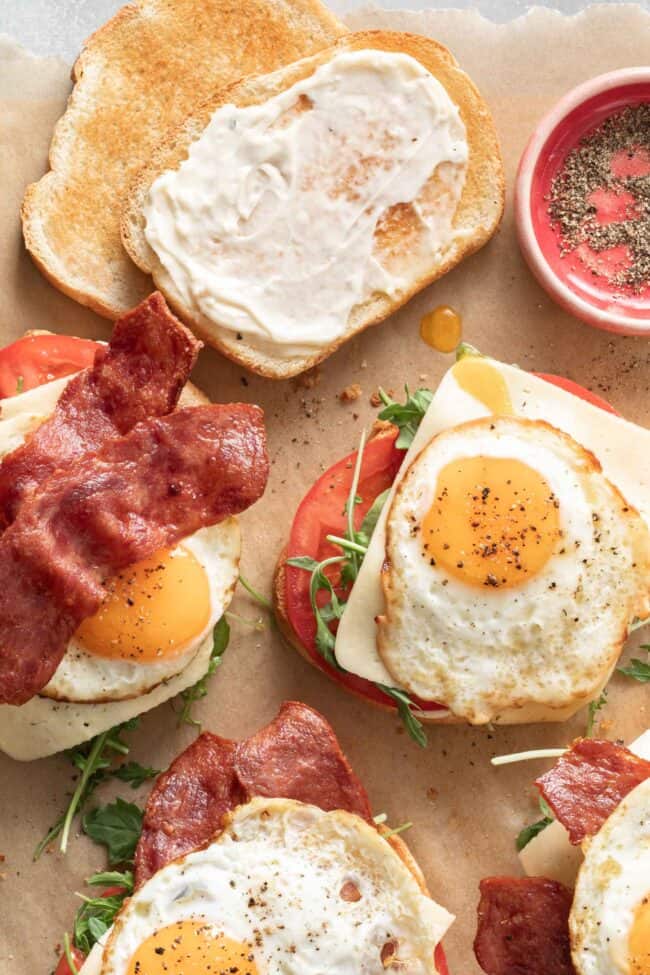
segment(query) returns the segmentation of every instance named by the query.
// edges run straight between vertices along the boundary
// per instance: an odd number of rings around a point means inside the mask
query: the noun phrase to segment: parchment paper
[[[427,33],[448,45],[482,90],[492,108],[503,145],[508,183],[508,207],[502,230],[488,247],[415,299],[397,316],[351,342],[321,367],[319,384],[309,388],[298,382],[275,384],[248,375],[206,349],[193,377],[214,399],[258,401],[266,410],[273,467],[265,499],[242,518],[245,574],[264,592],[269,592],[273,566],[297,503],[320,471],[356,445],[362,425],[374,416],[368,399],[379,383],[398,392],[404,382],[435,384],[452,360],[425,348],[418,336],[418,322],[425,310],[447,302],[462,312],[465,338],[486,352],[528,368],[564,374],[606,395],[629,419],[649,425],[650,354],[647,342],[601,334],[561,312],[535,284],[520,256],[514,236],[511,192],[517,161],[535,121],[565,90],[599,72],[646,62],[650,48],[650,16],[633,6],[598,6],[571,19],[539,9],[509,25],[495,25],[470,12],[391,13],[367,9],[349,18],[351,28],[392,28]],[[490,755],[528,748],[562,745],[585,729],[584,713],[568,724],[491,730],[460,727],[429,729],[430,747],[422,752],[405,736],[397,720],[344,694],[282,644],[268,626],[261,634],[234,621],[231,646],[206,699],[197,708],[207,728],[232,737],[248,735],[273,716],[283,698],[302,699],[327,715],[369,792],[376,812],[385,811],[392,823],[414,822],[406,836],[423,868],[434,896],[458,916],[446,943],[452,974],[467,975],[478,972],[471,949],[479,878],[488,873],[518,871],[513,838],[524,823],[536,817],[529,786],[545,762],[492,769]],[[60,757],[23,765],[0,757],[0,872],[0,973],[38,975],[54,968],[56,946],[71,923],[84,877],[104,866],[103,850],[75,836],[65,860],[55,851],[32,865],[32,850],[60,811],[73,782],[71,767]],[[32,265],[21,245],[18,210],[25,185],[43,172],[52,127],[68,94],[67,67],[57,62],[33,59],[5,45],[0,70],[0,339],[4,345],[31,326],[107,338],[110,326],[51,289]],[[169,705],[146,717],[134,737],[133,757],[162,768],[194,737],[189,727],[178,730]],[[608,736],[634,737],[650,724],[647,689],[618,675],[613,680],[601,727]],[[350,383],[360,383],[364,394],[358,401],[342,405],[337,394]],[[246,617],[259,617],[259,610],[243,592],[233,608]],[[642,630],[629,644],[626,657],[644,640]],[[146,787],[139,794],[120,788],[127,798],[144,798]],[[106,802],[112,788],[104,788],[97,797]]]

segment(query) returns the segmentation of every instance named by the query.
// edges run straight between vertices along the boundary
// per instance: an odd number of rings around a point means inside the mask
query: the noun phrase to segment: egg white
[[[56,671],[39,696],[59,701],[83,704],[126,700],[144,695],[159,685],[182,673],[210,638],[212,629],[229,604],[237,581],[240,551],[240,535],[236,518],[231,518],[215,526],[207,527],[184,539],[180,546],[190,551],[203,568],[208,582],[210,605],[209,622],[179,654],[156,661],[136,662],[102,657],[87,650],[77,637],[72,638]],[[0,406],[0,459],[21,445],[38,426],[51,415],[61,394],[72,377],[66,377],[3,400]],[[184,390],[185,406],[193,401]]]
[[[650,898],[650,780],[646,780],[625,797],[595,836],[589,841],[579,874],[569,921],[573,962],[579,975],[636,975],[629,964],[628,941],[636,910],[644,899]]]
[[[457,716],[476,724],[491,721],[504,709],[538,703],[555,709],[592,699],[612,670],[632,615],[647,615],[650,584],[650,535],[639,517],[601,474],[592,456],[566,435],[539,421],[534,422],[508,417],[495,417],[454,427],[435,437],[410,466],[395,494],[386,522],[386,568],[383,574],[385,612],[377,624],[377,649],[395,681],[423,699],[442,702]],[[521,461],[544,477],[558,502],[562,537],[553,556],[540,571],[514,588],[472,587],[437,565],[431,566],[418,528],[433,502],[439,471],[453,460],[476,456],[509,458]]]
[[[227,819],[224,830],[212,843],[161,868],[128,902],[118,916],[104,953],[101,975],[126,975],[130,960],[137,948],[157,930],[178,921],[194,919],[214,926],[215,932],[249,945],[260,975],[304,975],[308,972],[333,975],[385,975],[380,953],[387,940],[398,939],[398,955],[408,973],[436,973],[433,952],[453,918],[421,891],[411,871],[377,830],[356,816],[343,811],[325,812],[316,807],[285,799],[256,799],[234,811]],[[357,901],[344,900],[340,889],[350,881],[362,895]]]

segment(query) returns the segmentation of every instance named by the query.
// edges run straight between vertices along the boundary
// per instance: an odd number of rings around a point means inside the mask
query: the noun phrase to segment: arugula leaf
[[[79,894],[83,902],[76,915],[73,928],[73,938],[75,946],[82,952],[87,955],[95,944],[106,932],[113,922],[125,899],[129,894],[128,890],[105,897],[99,896],[90,898]]]
[[[523,828],[516,838],[516,848],[519,852],[524,849],[530,841],[552,823],[554,818],[550,809],[544,798],[539,796],[539,808],[543,815],[541,819]]]
[[[607,704],[607,690],[603,690],[599,697],[591,702],[588,707],[588,717],[587,726],[585,732],[585,737],[592,737],[594,733],[594,727],[597,713]]]
[[[407,693],[401,690],[378,683],[375,685],[396,702],[399,716],[411,738],[421,747],[425,748],[428,742],[427,737],[422,724],[417,718],[413,712],[414,706]]]
[[[57,819],[44,838],[38,843],[32,859],[37,860],[53,840],[60,835],[60,851],[66,853],[70,833],[75,816],[82,811],[100,783],[105,779],[119,774],[120,766],[114,767],[114,762],[117,756],[126,756],[129,751],[129,746],[122,738],[122,734],[133,730],[138,727],[139,719],[135,718],[114,727],[73,749],[66,751],[67,758],[81,773],[68,806]]]
[[[240,572],[238,581],[257,603],[271,613],[273,609],[271,602],[254,588],[245,578]]]
[[[119,886],[123,887],[127,893],[132,893],[134,886],[134,876],[132,870],[117,871],[119,870],[109,871],[111,870],[97,873],[86,879],[86,883],[91,886]]]
[[[230,627],[225,614],[218,621],[213,630],[213,646],[207,671],[205,675],[193,685],[181,692],[180,696],[183,702],[176,725],[189,724],[200,730],[201,722],[194,718],[191,714],[192,705],[206,696],[208,692],[208,683],[220,664],[229,642],[230,636]]]
[[[143,814],[141,809],[133,803],[129,803],[118,797],[114,802],[95,809],[85,815],[82,821],[84,832],[97,843],[107,847],[109,866],[132,861],[141,831]]]
[[[616,668],[619,672],[633,679],[642,683],[650,683],[650,644],[640,645],[640,649],[644,651],[649,655],[647,662],[637,658],[631,659],[629,667],[622,667]]]
[[[120,765],[113,773],[115,777],[125,782],[130,782],[133,789],[137,788],[147,780],[155,777],[159,774],[161,770],[150,767],[145,767],[136,762],[131,761]]]
[[[384,409],[379,413],[378,418],[392,423],[400,429],[395,445],[399,449],[407,449],[411,445],[421,421],[425,414],[433,398],[433,394],[429,389],[421,388],[410,394],[408,386],[405,385],[406,402],[401,404],[391,399],[382,388],[379,388],[379,395],[384,405]]]
[[[356,533],[357,540],[362,544],[368,545],[384,506],[390,493],[391,488],[388,488],[377,496],[363,519],[359,532]]]
[[[67,932],[66,932],[63,937],[64,956],[66,960],[69,970],[72,975],[80,975],[80,974],[72,954],[69,936]]]

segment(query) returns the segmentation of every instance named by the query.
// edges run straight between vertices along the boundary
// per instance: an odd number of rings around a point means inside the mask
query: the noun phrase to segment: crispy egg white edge
[[[0,749],[16,761],[29,761],[48,756],[75,746],[118,724],[144,713],[172,698],[201,679],[207,670],[212,649],[212,636],[209,632],[182,671],[143,694],[126,700],[89,703],[62,702],[37,696],[19,707],[0,705]],[[4,429],[9,446],[5,449],[0,445],[0,458],[21,444],[28,433],[51,414],[61,393],[74,376],[68,376],[5,399],[0,404],[0,444]],[[192,405],[198,400],[195,392],[185,389],[181,395],[180,405]],[[233,525],[239,547],[239,532],[237,519],[228,519]],[[232,594],[232,590],[225,594],[223,611],[227,610]]]
[[[571,844],[567,831],[559,821],[555,820],[534,837],[518,855],[524,872],[529,876],[544,876],[564,884],[569,887],[574,887],[579,868],[583,860],[583,852],[581,846]],[[650,761],[650,731],[649,729],[628,746],[629,750],[640,757]]]
[[[650,581],[650,546],[645,523],[624,513],[625,503],[594,466],[593,458],[565,434],[546,424],[503,415],[457,426],[430,441],[402,479],[388,517],[386,552],[390,568],[383,573],[385,612],[376,628],[379,651],[390,672],[420,699],[445,701],[456,715],[476,724],[493,720],[505,707],[524,707],[530,701],[553,708],[584,704],[591,700],[614,665],[629,619],[641,611],[639,596],[643,566]],[[510,590],[471,586],[423,557],[421,534],[413,536],[411,526],[421,524],[432,504],[440,469],[464,457],[477,455],[518,460],[542,474],[558,502],[564,554],[554,555],[538,572]],[[477,644],[486,650],[477,654]]]
[[[530,419],[542,419],[573,437],[579,443],[596,454],[603,468],[603,472],[650,525],[650,431],[611,414],[517,367],[487,359],[489,363],[500,372],[507,386],[515,414]],[[381,659],[377,649],[375,619],[384,612],[381,572],[385,554],[387,518],[396,489],[415,458],[435,435],[462,422],[492,415],[481,402],[465,392],[455,380],[452,366],[443,377],[404,460],[379,519],[338,629],[335,650],[338,662],[348,671],[372,681],[399,687]],[[529,705],[522,709],[504,709],[494,721],[503,724],[568,720],[581,705],[551,710],[542,705]],[[426,715],[425,720],[447,720],[451,712],[443,710]],[[638,463],[634,473],[630,473],[629,456],[634,456]]]
[[[423,933],[418,939],[426,944],[426,966],[431,973],[436,971],[432,953],[454,920],[453,916],[422,891],[414,874],[376,829],[354,814],[339,810],[326,812],[317,807],[290,799],[274,798],[255,798],[226,815],[222,832],[214,840],[161,868],[122,908],[104,945],[103,953],[97,952],[90,971],[108,975],[124,975],[130,958],[138,946],[157,929],[177,920],[206,916],[194,912],[186,893],[182,902],[174,893],[174,884],[184,889],[188,883],[187,874],[210,862],[211,855],[227,874],[229,858],[235,866],[240,862],[248,842],[255,842],[258,836],[268,834],[273,848],[286,849],[290,857],[303,849],[308,863],[310,853],[318,857],[329,842],[335,852],[349,853],[350,869],[339,878],[343,882],[351,876],[362,885],[364,873],[372,879],[372,869],[379,867],[379,879],[389,880],[390,892],[396,891],[405,897],[407,905],[396,914],[411,923],[414,911],[418,912]],[[182,907],[174,917],[164,916],[163,905],[165,901]],[[375,899],[362,898],[362,912],[365,904],[370,904],[369,917],[381,910]],[[137,922],[149,912],[154,913],[146,930],[137,931]],[[243,926],[238,930],[225,931],[227,935],[241,941],[246,939]],[[353,873],[355,854],[360,854],[356,862],[362,864],[357,875]],[[213,891],[213,884],[203,889],[209,903]],[[256,884],[257,878],[245,872],[246,883]],[[242,924],[242,912],[239,911],[232,924]],[[250,891],[243,890],[237,897],[246,899]],[[325,858],[328,867],[337,858]],[[277,854],[271,862],[281,864]],[[267,970],[258,964],[260,975]],[[83,975],[89,975],[84,966]]]
[[[585,846],[584,859],[579,870],[569,921],[572,958],[578,975],[633,975],[628,962],[628,941],[636,910],[650,892],[650,778],[632,790],[618,805],[595,836]]]

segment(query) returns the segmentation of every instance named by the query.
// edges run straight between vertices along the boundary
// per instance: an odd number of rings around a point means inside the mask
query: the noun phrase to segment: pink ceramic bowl
[[[601,75],[577,87],[564,96],[542,120],[533,133],[520,161],[515,188],[516,225],[520,245],[524,256],[535,277],[557,303],[570,313],[596,327],[622,334],[650,337],[650,284],[638,293],[622,292],[600,275],[595,276],[575,254],[561,255],[560,238],[548,215],[548,194],[553,180],[568,154],[585,134],[600,124],[605,118],[627,106],[650,101],[650,67],[636,67]]]

